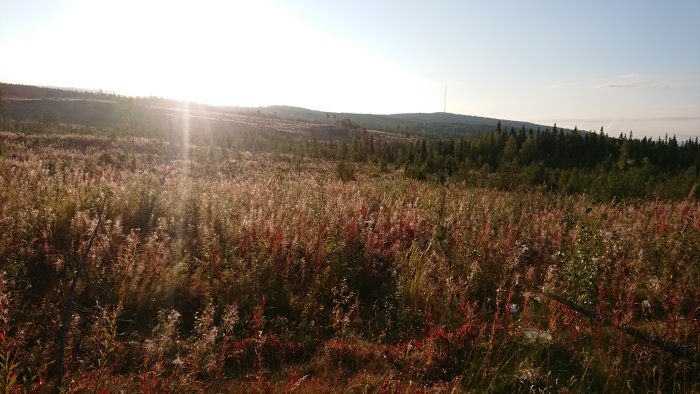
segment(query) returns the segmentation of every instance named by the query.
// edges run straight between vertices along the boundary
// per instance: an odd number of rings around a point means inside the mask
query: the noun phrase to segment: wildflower
[[[516,314],[520,312],[520,308],[517,304],[513,303],[510,306],[510,310],[511,314]]]

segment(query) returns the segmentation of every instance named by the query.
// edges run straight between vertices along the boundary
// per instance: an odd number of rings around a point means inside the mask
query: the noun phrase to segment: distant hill
[[[493,118],[439,112],[433,113],[411,113],[380,115],[368,114],[325,112],[290,106],[269,106],[256,108],[236,108],[237,110],[247,112],[258,112],[270,116],[320,123],[334,122],[336,120],[349,119],[365,128],[395,131],[399,128],[403,131],[419,132],[423,130],[430,134],[438,134],[443,133],[460,135],[464,134],[469,135],[494,129],[499,121],[503,128],[511,128],[519,129],[523,126],[527,129],[543,129],[551,127],[522,121],[504,120]]]
[[[110,99],[114,99],[118,96],[113,93],[104,93],[101,91],[91,91],[68,88],[46,87],[42,87],[27,85],[0,83],[0,89],[3,93],[5,99],[19,98],[23,99],[74,98]]]
[[[518,129],[524,126],[527,129],[531,128],[535,129],[540,128],[546,128],[547,126],[521,121],[505,120],[476,116],[436,112],[438,113],[411,113],[388,115],[393,119],[397,119],[418,124],[439,124],[462,125],[480,127],[485,126],[491,129],[500,121],[503,128],[514,128]]]
[[[410,113],[381,115],[320,111],[290,106],[244,107],[217,107],[200,104],[190,104],[190,110],[196,109],[199,117],[215,119],[222,122],[235,123],[244,121],[250,117],[289,120],[302,123],[292,127],[298,130],[307,130],[323,126],[334,127],[339,122],[348,119],[360,127],[372,130],[389,132],[397,136],[426,137],[463,136],[473,135],[494,129],[500,120],[503,129],[545,129],[550,127],[527,122],[447,113]],[[124,103],[131,103],[134,116],[150,119],[172,115],[179,112],[185,103],[156,97],[142,98],[132,98],[99,91],[90,91],[75,89],[64,89],[0,83],[4,101],[9,104],[10,114],[13,118],[21,120],[41,120],[42,115],[47,109],[59,112],[61,122],[101,127],[113,127],[119,124]],[[287,122],[284,128],[289,129],[291,123]]]

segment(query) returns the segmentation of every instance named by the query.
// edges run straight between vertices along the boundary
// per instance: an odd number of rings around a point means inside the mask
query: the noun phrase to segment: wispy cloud
[[[662,89],[669,88],[669,85],[661,84],[644,80],[639,74],[625,74],[616,77],[610,80],[597,85],[595,86],[598,88],[627,89]]]
[[[609,88],[639,88],[660,89],[669,88],[669,86],[661,84],[649,83],[638,81],[634,82],[613,83],[603,84],[602,87]]]

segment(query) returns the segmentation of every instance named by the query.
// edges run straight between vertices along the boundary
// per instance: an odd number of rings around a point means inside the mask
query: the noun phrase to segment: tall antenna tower
[[[443,113],[446,113],[446,105],[447,89],[447,85],[445,85],[444,96],[444,102]]]

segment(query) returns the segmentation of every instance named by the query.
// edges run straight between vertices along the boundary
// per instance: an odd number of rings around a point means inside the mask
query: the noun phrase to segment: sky
[[[449,112],[592,130],[603,128],[610,135],[633,131],[635,137],[674,135],[682,139],[700,135],[700,0],[611,0],[400,1],[359,0],[349,1],[297,0],[213,1],[141,0],[0,0],[0,81],[33,85],[100,89],[127,95],[158,96],[221,105],[246,106],[289,105],[325,111],[370,113]]]

